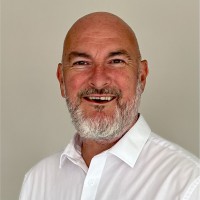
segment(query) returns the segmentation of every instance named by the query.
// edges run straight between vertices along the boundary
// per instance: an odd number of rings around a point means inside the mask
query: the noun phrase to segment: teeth
[[[91,100],[99,100],[106,101],[104,100],[108,101],[112,100],[112,97],[87,97]]]

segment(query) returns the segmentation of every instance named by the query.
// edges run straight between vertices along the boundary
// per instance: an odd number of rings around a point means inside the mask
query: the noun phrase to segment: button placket
[[[85,180],[82,192],[82,195],[81,200],[86,200],[90,199],[91,200],[95,200],[96,193],[98,189],[98,187],[101,177],[106,160],[107,155],[106,152],[103,153],[94,157],[91,162]]]

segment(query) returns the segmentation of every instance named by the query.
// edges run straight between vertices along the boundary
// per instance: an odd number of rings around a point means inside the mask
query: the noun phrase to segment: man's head
[[[122,20],[118,17],[112,14],[103,12],[97,12],[85,16],[79,19],[69,30],[65,39],[63,50],[62,63],[58,65],[57,76],[59,80],[62,96],[66,98],[69,110],[71,114],[73,123],[81,137],[103,142],[110,142],[118,139],[134,124],[137,118],[140,96],[144,89],[148,72],[147,61],[141,61],[141,57],[137,41],[134,33],[130,27]]]

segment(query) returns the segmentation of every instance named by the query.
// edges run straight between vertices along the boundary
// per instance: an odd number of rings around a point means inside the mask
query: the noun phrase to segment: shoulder
[[[185,163],[183,164],[191,165],[192,168],[195,168],[200,169],[200,167],[199,158],[198,158],[194,155],[180,146],[176,144],[161,137],[154,133],[151,133],[151,135],[149,139],[149,147],[151,147],[157,154],[157,156],[162,155],[165,159],[174,161],[176,160],[180,162],[180,160],[182,164]]]
[[[49,174],[47,173],[53,174],[51,173],[59,169],[60,157],[62,152],[57,152],[59,153],[56,153],[43,159],[36,164],[26,173],[24,181],[26,182],[29,178],[30,181],[31,177],[37,177],[44,176],[44,174]]]
[[[44,168],[49,167],[55,167],[53,166],[59,167],[60,155],[61,157],[62,152],[58,152],[56,153],[51,155],[47,157],[46,157],[40,161],[34,166],[33,166],[32,170],[35,169],[41,168],[46,167]]]
[[[142,158],[144,161],[144,163],[148,163],[151,168],[156,170],[156,174],[160,174],[158,172],[160,172],[167,177],[169,177],[174,181],[185,181],[185,183],[190,183],[198,177],[200,176],[200,166],[199,159],[195,156],[189,152],[178,145],[171,142],[153,133],[152,132],[145,146],[142,153]]]
[[[48,187],[50,188],[55,179],[56,174],[59,172],[59,163],[61,152],[60,152],[43,159],[30,169],[25,175],[20,194],[20,200],[33,199],[43,199],[43,197],[42,197],[44,193],[43,189]]]
[[[183,199],[191,199],[192,195],[198,195],[197,192],[200,187],[200,159],[195,156],[183,148],[178,145],[171,142],[159,136],[152,132],[144,148],[143,155],[144,163],[148,163],[148,168],[149,166],[152,175],[153,173],[157,180],[160,180],[162,184],[166,183],[166,185],[170,185],[171,190],[177,190],[177,187],[180,187],[180,189]]]

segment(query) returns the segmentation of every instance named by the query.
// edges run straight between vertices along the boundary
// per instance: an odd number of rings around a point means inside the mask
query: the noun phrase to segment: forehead
[[[96,54],[107,54],[111,52],[111,51],[115,51],[119,49],[123,49],[131,53],[135,53],[136,49],[136,45],[133,37],[125,31],[118,31],[111,29],[113,28],[105,29],[101,29],[97,28],[99,29],[89,29],[81,31],[80,30],[72,33],[66,38],[64,46],[64,52],[62,52],[66,55],[73,51],[84,52]]]

